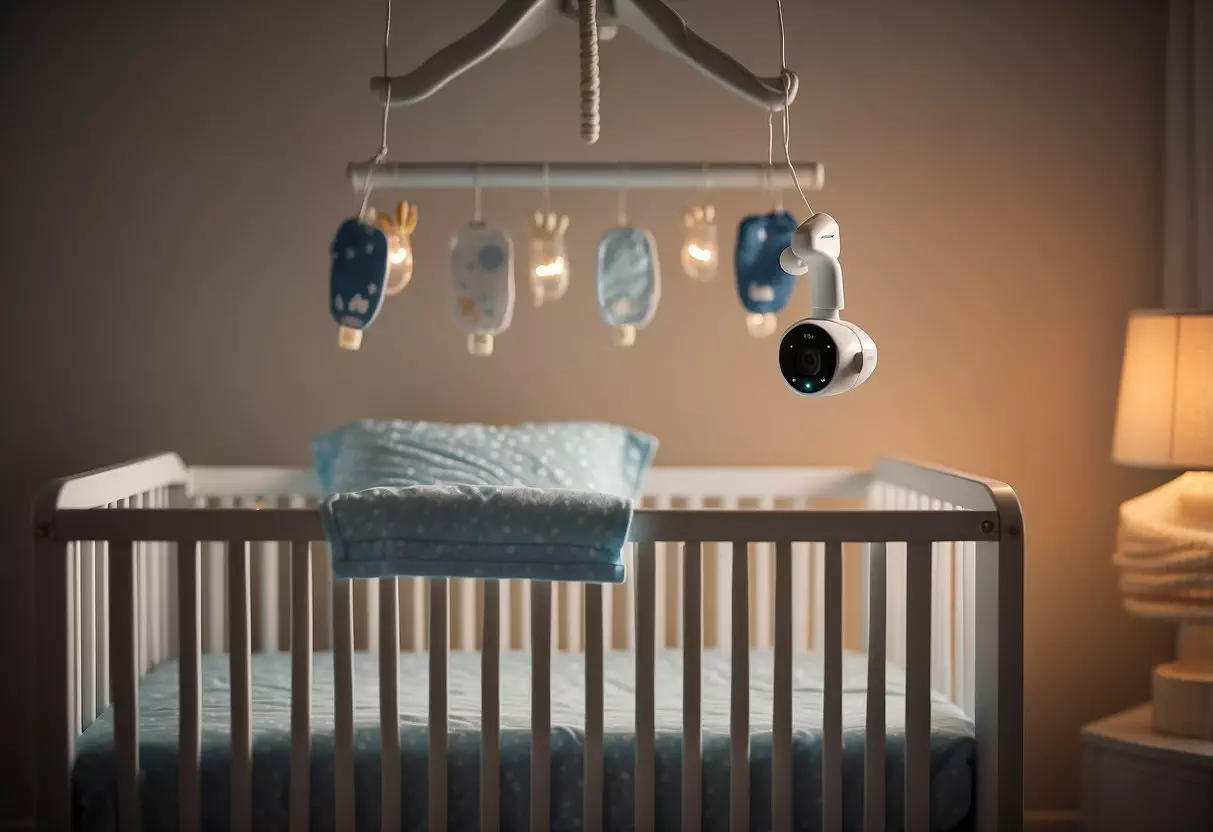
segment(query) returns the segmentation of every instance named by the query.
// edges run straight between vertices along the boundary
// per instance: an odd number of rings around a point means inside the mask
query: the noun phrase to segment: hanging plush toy
[[[789,246],[798,223],[790,213],[779,211],[767,214],[746,217],[739,226],[735,258],[738,294],[743,306],[748,313],[746,320],[747,330],[755,337],[768,337],[777,330],[776,314],[786,308],[795,287],[795,278],[781,267],[781,253]]]
[[[471,355],[486,356],[493,354],[495,336],[505,331],[511,323],[515,296],[512,240],[504,231],[491,227],[478,219],[459,231],[452,242],[453,313],[456,324],[468,336],[467,345]]]
[[[629,346],[634,343],[637,329],[645,327],[652,319],[659,304],[661,291],[660,272],[656,247],[651,234],[646,230],[622,225],[607,232],[598,245],[597,260],[597,297],[601,315],[604,321],[614,328],[614,342],[620,346]]]
[[[349,218],[339,228],[331,246],[330,301],[330,313],[339,326],[339,345],[347,350],[358,350],[361,344],[363,330],[373,322],[383,304],[389,264],[388,256],[389,244],[383,229]]]
[[[544,303],[558,300],[566,293],[569,283],[569,265],[564,238],[569,222],[569,217],[540,211],[534,213],[533,235],[531,240],[530,281],[535,307],[540,306]]]
[[[418,208],[405,201],[397,203],[395,218],[385,215],[377,215],[375,222],[387,236],[389,244],[388,258],[390,267],[386,290],[388,297],[397,294],[407,286],[413,274],[414,262],[411,240],[411,235],[416,228],[418,217]]]
[[[691,278],[704,281],[713,280],[717,271],[719,258],[714,209],[712,205],[693,207],[684,214],[684,222],[686,233],[681,253],[681,264],[684,271]]]

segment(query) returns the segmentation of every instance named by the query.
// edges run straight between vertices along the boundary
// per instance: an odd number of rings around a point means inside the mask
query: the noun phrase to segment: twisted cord
[[[600,76],[599,69],[597,11],[596,0],[580,0],[578,5],[580,38],[580,60],[581,78],[580,83],[581,105],[581,136],[587,144],[595,144],[600,137]]]

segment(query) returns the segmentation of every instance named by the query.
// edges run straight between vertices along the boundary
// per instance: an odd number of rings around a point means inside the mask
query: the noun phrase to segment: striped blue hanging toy
[[[628,225],[626,214],[626,192],[620,191],[618,227],[608,230],[599,243],[597,251],[596,292],[601,318],[612,327],[614,343],[618,346],[630,346],[635,342],[637,331],[650,323],[659,305],[661,294],[661,277],[656,245],[650,231]]]

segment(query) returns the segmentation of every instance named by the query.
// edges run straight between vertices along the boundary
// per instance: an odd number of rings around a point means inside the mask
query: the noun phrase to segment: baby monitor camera
[[[840,311],[844,306],[839,230],[836,221],[828,215],[819,213],[810,217],[794,233],[791,244],[780,256],[781,267],[790,274],[806,276],[809,281],[812,307],[810,317],[797,322],[784,333],[779,346],[779,367],[784,380],[793,390],[802,395],[827,396],[840,394],[859,386],[871,376],[877,363],[877,349],[873,340],[859,327],[840,319]]]
[[[877,362],[877,348],[871,338],[861,329],[853,324],[839,320],[808,318],[796,323],[785,332],[780,342],[779,367],[784,379],[791,388],[801,395],[828,396],[840,394],[859,386],[871,376]]]

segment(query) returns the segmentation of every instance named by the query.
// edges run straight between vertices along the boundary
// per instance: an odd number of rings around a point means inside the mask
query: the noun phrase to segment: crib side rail
[[[636,829],[654,828],[654,712],[657,545],[674,546],[688,568],[682,569],[684,652],[684,828],[695,828],[702,797],[700,761],[703,543],[729,540],[733,552],[748,553],[753,540],[772,544],[776,550],[774,747],[772,805],[777,829],[790,829],[792,797],[791,693],[793,544],[813,540],[824,546],[825,735],[823,809],[826,828],[837,828],[842,811],[842,582],[845,542],[869,543],[874,562],[883,562],[888,540],[905,541],[908,549],[906,828],[924,828],[930,814],[930,546],[937,540],[1000,541],[1002,518],[997,511],[867,510],[707,511],[662,509],[638,511],[632,530],[635,571],[630,617],[635,634],[636,700]],[[227,541],[232,721],[232,827],[248,828],[251,821],[251,665],[249,547],[256,541],[291,541],[292,766],[305,772],[310,752],[311,544],[322,537],[317,511],[242,508],[137,510],[62,509],[54,514],[49,541],[60,547],[82,540],[109,540],[111,586],[114,702],[121,829],[139,829],[137,656],[141,637],[136,622],[145,617],[135,578],[137,544],[173,541],[178,563],[181,643],[182,807],[190,813],[199,805],[199,775],[194,761],[199,727],[200,640],[199,541]],[[746,829],[749,821],[750,653],[751,601],[749,557],[730,558],[731,756],[730,798],[732,829]],[[400,818],[399,652],[400,594],[396,578],[376,581],[382,751],[381,811],[394,829]],[[549,734],[552,583],[529,584],[532,679],[532,827],[545,829],[551,798]],[[336,795],[341,829],[353,829],[353,595],[355,582],[333,582],[333,648],[336,676]],[[427,580],[430,681],[430,828],[446,828],[446,699],[450,582]],[[587,716],[585,813],[588,828],[602,828],[603,653],[607,648],[603,586],[584,587]],[[500,819],[497,741],[500,644],[498,583],[482,581],[483,761],[482,828],[493,828]],[[867,734],[866,812],[884,817],[884,731]],[[870,643],[869,685],[883,691],[885,656],[881,639]],[[306,777],[292,777],[291,807],[301,825],[310,809]],[[75,723],[56,708],[42,715],[62,736],[74,736]],[[43,773],[60,779],[43,787],[48,794],[67,795],[68,767]],[[869,699],[869,720],[879,725],[886,707],[882,696]],[[69,818],[51,813],[39,828],[67,829]],[[885,599],[877,581],[871,610],[884,614]],[[71,637],[64,632],[58,655],[71,655]],[[197,814],[182,818],[184,828],[197,828]],[[999,781],[988,795],[1001,797]]]
[[[953,470],[896,459],[880,459],[876,465],[869,491],[868,506],[886,511],[925,510],[993,512],[998,518],[996,540],[936,541],[932,546],[932,643],[943,647],[933,652],[932,680],[974,716],[978,755],[977,776],[978,829],[1020,828],[1023,816],[1023,718],[1025,535],[1023,512],[1015,492],[1006,483]],[[905,560],[889,559],[887,577],[889,619],[907,615],[911,604]],[[889,630],[890,651],[894,661],[904,660],[908,647]],[[894,549],[905,545],[890,544],[890,556]]]
[[[112,633],[108,628],[110,604],[136,603],[135,596],[110,597],[109,544],[108,540],[66,541],[54,533],[58,511],[168,507],[171,493],[187,480],[186,466],[176,454],[165,453],[57,480],[41,491],[35,500],[33,522],[35,566],[36,640],[37,645],[36,690],[39,716],[37,730],[38,818],[50,828],[65,828],[70,806],[70,774],[76,736],[91,717],[110,705],[111,696],[110,644],[115,637],[135,644],[136,633]],[[156,632],[140,641],[133,659],[142,671],[167,650],[171,620],[165,590],[169,577],[160,542],[139,543],[136,550],[140,567],[130,588],[141,601],[155,599],[156,618],[141,620],[140,625]]]
[[[705,645],[712,545],[723,545],[726,557],[715,559],[717,597],[727,597],[722,635],[732,657],[734,779],[730,786],[737,828],[745,828],[748,799],[748,659],[757,613],[754,562],[768,551],[774,597],[770,629],[777,662],[772,800],[777,829],[788,829],[791,802],[790,655],[799,631],[791,591],[800,547],[809,546],[820,567],[820,645],[828,658],[824,812],[829,822],[841,811],[841,732],[839,670],[843,636],[842,588],[849,544],[862,543],[869,684],[880,690],[888,640],[878,636],[890,619],[894,570],[883,568],[898,545],[904,547],[907,708],[922,716],[907,733],[906,828],[929,816],[929,769],[907,765],[929,754],[930,667],[935,651],[932,628],[938,546],[973,541],[974,625],[980,831],[1013,827],[1022,816],[1022,517],[1012,491],[996,482],[912,466],[878,469],[874,479],[844,475],[839,481],[870,488],[873,509],[745,511],[738,492],[708,507],[702,496],[659,495],[636,513],[630,587],[579,587],[576,607],[587,664],[587,829],[601,816],[601,653],[614,647],[612,619],[626,624],[623,648],[635,650],[637,679],[637,766],[641,774],[652,766],[653,648],[661,645],[661,580],[671,576],[681,599],[675,642],[685,654],[684,823],[699,811],[699,657]],[[252,628],[249,568],[259,546],[280,546],[289,581],[288,645],[292,653],[292,761],[305,768],[308,754],[314,596],[325,595],[337,678],[337,786],[339,818],[353,822],[351,655],[356,648],[355,597],[369,598],[363,646],[378,653],[382,678],[395,678],[403,612],[420,617],[431,666],[431,765],[445,756],[445,699],[440,688],[454,624],[455,581],[415,581],[417,595],[405,596],[405,580],[335,582],[319,593],[310,580],[322,536],[317,511],[276,507],[301,504],[295,479],[283,488],[295,497],[265,504],[246,495],[264,491],[262,483],[203,511],[178,508],[179,472],[167,465],[164,476],[136,480],[151,490],[110,500],[129,480],[111,478],[93,509],[94,496],[77,496],[52,510],[40,501],[37,521],[39,613],[39,828],[68,829],[72,747],[89,709],[85,678],[97,679],[91,708],[104,709],[114,684],[122,829],[137,829],[137,684],[155,638],[172,653],[180,643],[183,668],[194,667],[202,647],[200,570],[208,544],[225,566],[226,603],[216,609],[225,621],[235,693],[248,690]],[[493,726],[504,620],[507,582],[467,582],[476,606],[476,646],[484,663],[485,726]],[[571,585],[521,584],[527,644],[535,656],[535,725],[545,724],[544,668],[556,643],[552,612]],[[232,798],[237,829],[246,815],[251,757],[247,696],[232,697],[236,773]],[[399,767],[390,757],[397,699],[381,688],[385,778]],[[543,764],[550,751],[540,736],[531,796],[540,819],[551,795]],[[183,669],[183,740],[200,726],[188,689],[200,678]],[[655,800],[648,781],[636,777],[638,828],[645,828]],[[292,778],[291,804],[297,816],[307,818],[306,778]],[[492,819],[500,798],[491,778],[483,778],[482,818]],[[90,640],[111,646],[107,660],[98,645],[91,671],[76,670]],[[884,813],[883,788],[865,788],[865,812]],[[868,760],[884,760],[883,731],[868,731]],[[432,784],[431,821],[437,827],[446,812],[442,796]],[[496,767],[496,736],[485,730],[485,766]],[[872,787],[883,782],[883,766],[869,761],[864,776]],[[392,790],[383,789],[384,812],[398,818]],[[81,609],[90,580],[95,592],[93,615]],[[869,707],[870,726],[879,725],[884,703]],[[142,625],[170,618],[159,637]],[[761,496],[753,507],[771,508],[776,501]],[[191,770],[183,741],[182,776]],[[667,573],[662,565],[678,560],[682,567]],[[830,486],[817,494],[845,492]],[[445,771],[433,768],[435,785]]]

